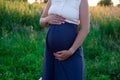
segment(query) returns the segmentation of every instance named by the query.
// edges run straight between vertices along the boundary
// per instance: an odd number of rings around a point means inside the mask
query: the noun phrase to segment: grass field
[[[44,51],[45,38],[46,30],[48,29],[44,28],[44,29],[39,26],[39,20],[43,7],[42,9],[43,4],[35,4],[31,5],[27,3],[21,2],[12,2],[2,1],[4,2],[0,2],[0,80],[38,80],[41,75],[42,71],[42,67]],[[91,27],[90,32],[83,44],[85,61],[85,80],[120,80],[120,12],[120,8],[116,7],[102,7],[98,6],[96,7],[90,7],[90,11],[91,21],[90,23]]]

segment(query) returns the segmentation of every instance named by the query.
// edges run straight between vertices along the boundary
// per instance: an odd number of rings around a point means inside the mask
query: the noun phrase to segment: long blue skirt
[[[44,63],[43,67],[42,80],[83,80],[83,74],[84,66],[82,48],[81,46],[76,50],[74,54],[67,59],[63,61],[60,61],[54,58],[56,57],[52,54],[55,52],[63,50],[68,50],[72,45],[74,41],[75,40],[78,33],[78,29],[77,25],[66,22],[64,24],[58,25],[49,25],[47,34],[46,39],[46,44],[44,58]]]

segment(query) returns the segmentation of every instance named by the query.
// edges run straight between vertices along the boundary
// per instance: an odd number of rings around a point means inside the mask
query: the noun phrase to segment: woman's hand
[[[61,24],[65,22],[65,18],[61,16],[53,14],[51,14],[46,17],[46,22],[49,24]]]
[[[61,50],[63,51],[59,51],[55,53],[54,54],[55,58],[59,60],[60,61],[62,61],[68,59],[73,53],[69,50]]]

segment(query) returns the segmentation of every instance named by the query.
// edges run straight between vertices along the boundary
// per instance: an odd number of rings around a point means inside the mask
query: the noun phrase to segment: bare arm
[[[89,15],[89,9],[87,0],[81,0],[80,11],[80,18],[79,16],[81,28],[77,36],[77,37],[72,46],[69,50],[73,53],[75,52],[77,48],[81,46],[84,40],[89,32],[89,25],[90,27],[89,22],[90,22]]]
[[[74,53],[82,44],[84,40],[89,32],[89,13],[88,4],[87,0],[81,0],[80,11],[80,15],[79,19],[80,17],[80,22],[81,28],[73,44],[69,50],[65,50],[59,51],[55,53],[54,54],[56,58],[56,59],[61,60],[59,61],[65,60],[71,56],[73,53],[74,55]]]
[[[47,22],[46,18],[48,15],[48,11],[51,5],[51,0],[48,0],[46,7],[42,14],[40,19],[40,23],[41,27],[47,26],[48,22]]]

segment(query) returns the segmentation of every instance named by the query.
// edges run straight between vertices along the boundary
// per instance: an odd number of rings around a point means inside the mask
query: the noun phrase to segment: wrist
[[[45,17],[45,22],[48,23],[49,23],[48,17],[49,16]]]
[[[72,55],[75,51],[73,48],[70,48],[69,50]]]
[[[45,16],[44,21],[47,26],[49,24],[48,21],[48,17],[46,17]]]

